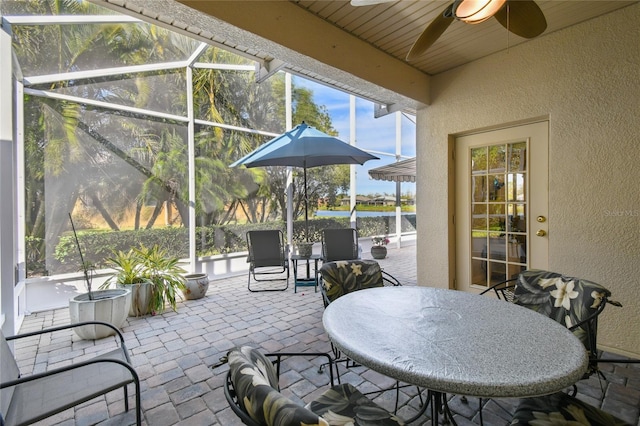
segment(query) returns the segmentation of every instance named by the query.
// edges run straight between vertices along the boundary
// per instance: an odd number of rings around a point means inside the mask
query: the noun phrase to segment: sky
[[[378,181],[370,178],[368,174],[369,169],[395,162],[396,142],[396,113],[374,119],[374,103],[356,97],[356,147],[365,150],[371,150],[381,160],[370,160],[362,166],[356,166],[356,194],[395,194],[396,188],[395,182]],[[324,105],[331,117],[333,126],[339,133],[338,137],[349,144],[350,138],[350,96],[343,92],[300,77],[293,77],[293,83],[298,86],[306,87],[312,91],[314,102],[319,105]],[[401,129],[402,143],[401,155],[403,159],[415,156],[415,118],[403,116]],[[415,183],[402,183],[401,188],[402,194],[410,193],[415,194]],[[294,126],[300,123],[293,123]],[[385,155],[380,153],[389,153]]]

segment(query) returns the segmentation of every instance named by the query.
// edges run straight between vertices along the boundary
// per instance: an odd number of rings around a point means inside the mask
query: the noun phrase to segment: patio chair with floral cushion
[[[508,294],[512,292],[513,302],[545,315],[564,325],[576,335],[584,345],[588,353],[589,359],[589,366],[584,378],[596,373],[603,375],[598,371],[597,334],[598,317],[607,305],[622,306],[618,302],[610,300],[611,292],[599,284],[583,279],[563,275],[559,273],[541,270],[525,270],[515,278],[495,285],[486,290],[482,294],[492,291]]]
[[[374,260],[354,259],[329,262],[325,262],[320,269],[321,279],[321,292],[325,308],[332,302],[344,295],[359,290],[387,286],[400,286],[401,284],[396,278],[382,270],[379,264]],[[349,358],[343,357],[340,351],[331,343],[332,350],[334,357],[333,363],[344,363],[347,368],[360,366]],[[396,412],[399,404],[399,388],[408,386],[396,382],[393,388],[396,392]],[[339,381],[340,375],[336,364],[336,371]],[[325,364],[319,367],[320,372]],[[417,388],[419,394],[421,389]]]
[[[356,259],[352,260],[345,260],[325,262],[320,269],[321,279],[322,277],[321,290],[325,307],[330,303],[345,294],[362,289],[387,286],[397,286],[401,285],[397,279],[388,273],[381,269],[380,265],[374,260],[365,260]]]
[[[598,368],[599,362],[596,343],[598,317],[605,308],[607,303],[620,307],[620,303],[610,300],[611,292],[600,284],[582,279],[568,276],[555,272],[531,269],[522,271],[514,278],[500,282],[484,290],[481,294],[493,294],[499,299],[518,304],[551,318],[567,327],[584,345],[588,353],[589,361],[588,368],[583,378],[587,378],[596,372],[599,378],[605,378]],[[532,400],[529,404],[543,404],[548,400],[543,398],[536,402]],[[573,385],[573,397],[577,392],[577,386]],[[480,409],[480,417],[482,420],[482,410]]]
[[[401,284],[396,278],[382,270],[379,264],[374,260],[368,260],[355,259],[351,260],[344,260],[329,262],[325,262],[319,270],[321,277],[321,292],[325,309],[332,302],[344,295],[356,291],[371,288],[387,286],[400,286]],[[332,343],[331,345],[334,356],[334,362],[345,362],[349,365],[350,360],[346,359],[341,359],[341,353]]]
[[[334,385],[333,370],[330,355],[319,353],[291,353],[265,354],[249,346],[233,348],[227,355],[229,369],[224,386],[224,394],[231,408],[244,424],[251,426],[317,426],[344,425],[365,426],[369,425],[390,426],[404,425],[403,421],[371,401],[350,384]],[[282,363],[285,358],[300,356],[310,358],[323,357],[330,364],[328,381],[331,387],[317,398],[305,406],[298,404],[280,392],[278,380]]]
[[[563,392],[559,392],[554,394],[521,400],[517,407],[511,422],[510,426],[521,425],[577,425],[588,426],[592,425],[596,426],[631,426],[630,424],[602,410],[597,408]]]

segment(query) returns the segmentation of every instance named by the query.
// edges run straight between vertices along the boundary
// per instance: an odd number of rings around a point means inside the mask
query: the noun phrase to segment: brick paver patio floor
[[[134,364],[142,382],[142,404],[145,424],[153,426],[176,425],[214,425],[231,426],[241,424],[224,399],[222,386],[227,369],[226,364],[214,367],[231,347],[248,343],[265,351],[330,352],[330,345],[321,321],[323,310],[322,297],[311,288],[303,288],[294,293],[293,285],[283,292],[250,293],[246,287],[247,275],[212,281],[206,298],[179,302],[177,312],[168,311],[160,315],[128,319],[123,330]],[[610,412],[635,425],[640,426],[640,365],[606,364],[601,366],[608,380],[600,382],[595,376],[578,384],[579,398]],[[95,342],[81,340],[67,332],[58,334],[50,342],[30,340],[28,344],[16,348],[22,372],[40,371],[68,363],[71,358],[77,360],[88,354],[103,350],[114,342],[108,338]],[[124,413],[123,392],[118,390],[38,423],[42,425],[111,425],[134,424],[134,410]],[[318,373],[318,366],[308,363],[293,362],[281,378],[283,393],[303,402],[328,383],[326,373]],[[388,257],[380,261],[385,270],[395,276],[405,285],[416,285],[415,245],[399,249],[389,246]],[[395,381],[363,367],[341,369],[341,378],[365,392],[391,387]],[[69,323],[68,309],[59,309],[26,316],[21,332]],[[517,400],[508,400],[484,401],[483,417],[485,425],[506,425]],[[478,424],[478,400],[470,397],[466,403],[454,395],[449,402],[459,425]],[[399,416],[409,418],[418,406],[415,386],[401,389]],[[395,398],[394,391],[371,396],[387,409],[393,409]],[[51,344],[51,351],[37,350],[39,345]],[[413,424],[430,424],[427,417]]]

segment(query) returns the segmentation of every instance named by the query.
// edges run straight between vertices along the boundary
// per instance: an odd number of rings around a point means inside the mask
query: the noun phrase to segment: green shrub
[[[188,257],[189,249],[188,230],[182,227],[170,227],[145,230],[103,231],[85,230],[77,233],[86,260],[98,269],[107,267],[106,261],[116,251],[126,252],[142,244],[149,247],[157,246],[171,257],[183,259]],[[286,223],[279,221],[275,222],[201,227],[196,227],[196,252],[198,257],[247,251],[245,232],[257,229],[280,229],[286,235]],[[61,237],[55,249],[54,258],[59,263],[49,268],[50,273],[59,273],[76,272],[80,270],[81,264],[72,233],[70,233]],[[377,235],[387,235],[395,233],[395,216],[378,216],[357,218],[357,229],[361,238]],[[321,241],[321,231],[325,229],[350,227],[350,221],[347,217],[309,219],[310,241]],[[296,220],[293,229],[293,243],[304,241],[305,229],[304,220]],[[416,226],[415,215],[402,215],[402,232],[414,231]]]

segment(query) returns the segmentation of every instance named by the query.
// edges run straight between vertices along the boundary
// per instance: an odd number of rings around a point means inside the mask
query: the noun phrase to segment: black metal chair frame
[[[360,367],[361,365],[347,357],[342,358],[342,354],[339,349],[335,347],[330,340],[330,344],[333,356],[338,383],[340,383],[340,374],[338,368],[338,363],[344,363],[345,368],[353,368]],[[402,284],[395,277],[381,269],[383,284],[383,286],[401,286]],[[400,382],[397,381],[393,387],[396,391],[396,399],[394,412],[397,412],[399,401],[399,392],[401,388],[413,386],[408,384],[400,385]],[[322,284],[320,285],[323,302],[325,308],[331,303],[326,293],[325,287]],[[385,392],[391,389],[380,389],[382,390],[363,393],[365,395]],[[417,387],[421,404],[424,404],[419,387]],[[321,372],[326,364],[321,364],[318,369],[318,372]],[[348,259],[351,260],[359,260],[357,259]],[[321,276],[319,280],[323,280]]]
[[[115,331],[115,339],[119,344],[118,348],[106,353],[87,360],[76,362],[72,364],[40,373],[29,375],[21,375],[17,379],[3,381],[0,385],[0,390],[7,393],[6,389],[19,387],[23,384],[30,382],[36,382],[44,380],[48,377],[59,376],[61,381],[70,381],[80,368],[92,365],[105,364],[117,364],[128,370],[131,376],[127,382],[107,386],[89,393],[82,397],[65,401],[59,406],[40,414],[34,421],[41,420],[107,393],[122,387],[124,391],[124,401],[125,411],[129,411],[128,392],[127,386],[133,382],[135,389],[136,417],[136,424],[141,426],[142,420],[140,382],[138,375],[133,366],[122,334],[113,324],[97,321],[90,321],[56,327],[10,336],[2,336],[7,342],[39,335],[90,325],[100,325],[108,327]],[[3,369],[11,361],[2,359]],[[11,424],[17,420],[14,419],[4,419]],[[0,423],[4,424],[1,415]],[[59,390],[66,394],[65,389]],[[28,394],[21,397],[28,398]],[[51,395],[52,399],[58,395]],[[3,357],[9,355],[3,353]]]
[[[255,230],[246,232],[246,238],[249,254],[246,262],[250,263],[247,287],[249,291],[254,292],[277,291],[285,291],[288,287],[290,274],[289,261],[287,257],[288,249],[284,242],[284,237],[282,231],[278,230]],[[255,282],[268,282],[285,281],[285,285],[273,288],[255,289],[251,288],[252,275]],[[272,276],[279,275],[279,277],[273,278],[258,278],[261,276]],[[287,273],[285,278],[280,275]]]
[[[231,409],[240,419],[246,426],[263,426],[251,418],[240,403],[231,379],[231,371],[229,370],[226,375],[225,381],[223,387],[225,397]],[[333,372],[334,370],[333,361],[330,355],[326,353],[302,353],[284,352],[282,353],[269,353],[264,355],[270,358],[274,358],[273,363],[276,367],[276,371],[278,379],[280,378],[281,365],[283,358],[290,357],[296,357],[300,356],[305,357],[312,357],[314,358],[323,357],[327,359],[326,365],[329,365],[330,386],[334,386],[335,384]]]
[[[572,331],[584,325],[587,329],[588,343],[588,347],[584,347],[588,351],[589,365],[587,375],[596,373],[599,379],[607,379],[598,367],[598,363],[615,362],[615,360],[599,359],[597,351],[596,337],[597,323],[598,317],[602,312],[608,303],[619,307],[623,306],[619,302],[611,300],[604,296],[599,306],[591,315],[568,328],[568,330]],[[515,288],[518,277],[496,283],[479,293],[481,296],[492,292],[499,299],[511,303],[515,303]],[[482,398],[479,401],[479,410],[480,424],[483,425],[482,412]],[[577,395],[577,387],[574,383],[571,397]],[[496,404],[506,412],[509,412],[498,404]]]
[[[602,296],[602,302],[591,315],[568,328],[571,332],[580,327],[585,326],[587,330],[588,341],[588,345],[587,349],[589,358],[589,370],[595,372],[604,379],[603,373],[596,367],[599,361],[598,357],[596,339],[596,334],[598,317],[603,311],[607,304],[620,307],[622,306],[618,301],[609,300],[607,296]],[[513,278],[495,284],[480,293],[480,295],[484,295],[492,291],[499,299],[513,303],[517,278]]]

